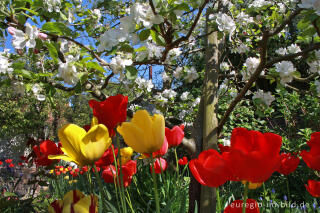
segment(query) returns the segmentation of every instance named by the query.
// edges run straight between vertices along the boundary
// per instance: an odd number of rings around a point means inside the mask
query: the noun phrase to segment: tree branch
[[[231,113],[239,102],[240,102],[252,85],[257,79],[262,71],[264,70],[266,62],[267,62],[267,46],[269,37],[269,33],[270,32],[267,31],[263,32],[263,36],[259,46],[260,46],[260,62],[254,73],[253,73],[248,81],[234,100],[232,101],[227,110],[220,121],[218,127],[218,135],[221,133],[223,126],[227,120]]]
[[[271,32],[267,35],[271,37],[275,35],[276,35],[282,31],[285,27],[287,25],[299,14],[300,14],[300,13],[302,10],[303,9],[299,8],[293,12],[289,17],[287,20],[286,20],[278,27],[272,32]]]

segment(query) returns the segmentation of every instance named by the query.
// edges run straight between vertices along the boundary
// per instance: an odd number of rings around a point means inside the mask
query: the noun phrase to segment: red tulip
[[[131,160],[129,161],[124,165],[122,167],[123,178],[124,186],[125,187],[129,186],[131,183],[133,175],[137,173],[137,162],[135,160]]]
[[[184,125],[179,125],[181,126],[175,126],[171,129],[170,129],[166,127],[165,130],[165,135],[167,139],[169,146],[170,147],[179,146],[182,141],[184,137]]]
[[[221,144],[218,144],[219,149],[221,153],[226,152],[228,152],[230,150],[230,146],[225,146]]]
[[[313,169],[314,170],[320,171],[320,132],[316,132],[311,134],[311,138],[307,143],[310,148],[310,151],[307,151],[303,150],[300,154],[300,155],[309,168]]]
[[[224,209],[224,213],[242,213],[242,209],[244,204],[243,205],[243,200],[236,200],[234,201]],[[253,199],[247,199],[246,202],[245,206],[246,210],[245,212],[248,213],[259,213],[259,204]]]
[[[153,164],[155,171],[156,174],[159,174],[167,169],[168,165],[165,159],[164,159],[160,157],[161,158],[156,158]],[[152,165],[150,165],[150,171],[152,174]]]
[[[97,161],[96,160],[95,164],[97,167],[101,167],[108,166],[114,163],[114,159],[113,152],[112,148],[113,146],[115,156],[117,156],[118,150],[119,149],[114,149],[114,148],[113,144],[111,148],[110,146],[104,153],[101,158]]]
[[[227,163],[224,159],[224,154],[222,154],[222,155],[215,150],[214,149],[210,149],[205,151],[201,152],[197,159],[194,159],[189,162],[189,167],[193,175],[200,184],[212,187],[217,187],[224,184],[227,181],[233,179],[232,174]]]
[[[290,153],[282,153],[280,156],[281,160],[281,164],[279,170],[278,168],[278,172],[284,175],[287,175],[295,171],[299,164],[300,160],[299,158],[295,156]]]
[[[2,163],[4,162],[0,161],[0,165],[4,164]]]
[[[39,166],[47,166],[51,165],[54,160],[47,159],[49,158],[47,157],[50,155],[56,155],[61,154],[63,153],[59,147],[52,141],[48,140],[46,140],[42,142],[41,143],[38,147],[36,144],[33,148],[33,150],[35,153],[37,157],[35,160],[35,163]]]
[[[11,168],[15,167],[14,166],[14,164],[10,163],[9,166]]]
[[[280,149],[282,142],[281,136],[271,133],[267,133],[263,134],[257,131],[250,131],[244,128],[235,128],[232,132],[231,140],[231,144],[229,152],[224,152],[225,157],[224,158],[227,162],[234,176],[239,180],[243,180],[248,181],[254,183],[258,183],[266,181],[280,166]]]
[[[121,169],[123,176],[123,181],[124,187],[126,187],[130,185],[132,180],[132,176],[137,173],[137,162],[132,160],[130,160],[124,165],[122,165]],[[114,181],[117,177],[115,166],[111,165],[110,165],[106,167],[102,173],[102,177],[106,183],[113,183]],[[118,168],[118,175],[120,172],[120,168]],[[119,176],[117,182],[120,181],[120,177]]]
[[[110,165],[106,167],[105,168],[102,173],[102,177],[106,183],[113,183],[115,179],[117,176],[115,166],[111,165]]]
[[[179,159],[178,164],[181,165],[185,165],[189,162],[188,161],[187,157],[183,157],[182,159]]]
[[[308,185],[305,185],[306,188],[309,193],[314,197],[320,197],[320,181],[310,180],[308,180]]]
[[[99,124],[103,124],[108,128],[110,137],[115,135],[115,133],[114,128],[120,123],[126,121],[127,113],[127,109],[128,97],[120,94],[119,94],[115,96],[111,96],[105,100],[101,102],[99,102],[95,100],[90,100],[89,103],[90,106],[93,110],[93,115],[98,118],[98,120]]]
[[[7,159],[4,161],[8,164],[12,163],[13,160],[11,159]]]

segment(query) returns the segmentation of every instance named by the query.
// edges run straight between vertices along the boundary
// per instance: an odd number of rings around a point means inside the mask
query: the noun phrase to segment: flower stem
[[[244,189],[243,202],[242,213],[246,213],[246,204],[248,192],[249,186],[249,181],[246,181],[245,188]]]
[[[94,169],[96,177],[98,182],[100,194],[100,199],[102,203],[102,210],[105,209],[105,210],[107,209],[103,198],[106,197],[104,192],[103,187],[100,176],[98,173],[97,169],[95,164],[92,165],[94,165]]]
[[[286,177],[286,184],[288,196],[287,199],[290,206],[290,199],[291,201],[290,196],[289,182],[288,175]],[[291,208],[289,205],[289,212],[291,213]]]
[[[155,171],[154,164],[154,159],[151,153],[152,163],[152,175],[154,188],[154,192],[156,205],[156,212],[159,213],[160,213],[159,197],[157,187],[157,183]]]
[[[124,191],[124,186],[123,179],[122,166],[121,151],[119,138],[117,134],[116,139],[118,151],[118,155],[119,165],[120,175],[117,177],[120,177],[120,194],[122,198],[123,201],[122,206],[125,213],[127,212],[126,199]]]
[[[217,201],[217,205],[218,203],[217,207],[218,209],[217,208],[218,212],[221,212],[221,203],[219,191],[219,187],[217,187],[216,189]]]

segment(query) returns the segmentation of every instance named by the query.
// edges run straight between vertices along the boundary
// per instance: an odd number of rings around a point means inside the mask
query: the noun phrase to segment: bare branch
[[[108,76],[105,80],[104,84],[102,85],[101,90],[106,88],[108,84],[110,79],[114,76],[114,73],[113,72],[109,75]]]

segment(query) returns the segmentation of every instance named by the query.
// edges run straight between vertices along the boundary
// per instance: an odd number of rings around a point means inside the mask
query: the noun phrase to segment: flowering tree
[[[317,78],[320,67],[320,9],[318,0],[286,1],[275,2],[262,0],[244,1],[211,1],[207,0],[171,1],[92,1],[70,0],[6,0],[0,2],[0,11],[3,46],[0,56],[1,85],[11,87],[18,95],[33,95],[38,101],[53,100],[56,92],[63,92],[70,96],[86,93],[101,101],[121,90],[125,91],[129,97],[129,108],[131,112],[141,108],[147,108],[152,112],[161,112],[166,118],[166,126],[184,123],[187,129],[194,128],[190,141],[185,139],[185,144],[192,144],[197,148],[192,150],[195,158],[201,150],[216,148],[217,141],[231,113],[241,101],[250,97],[260,113],[271,108],[270,105],[275,99],[272,91],[263,91],[258,82],[262,79],[266,79],[269,86],[296,91],[303,89],[315,94],[320,93],[320,84]],[[200,208],[203,213],[209,210],[214,203],[214,190],[207,188],[200,189],[198,184],[191,185],[190,212],[194,207],[194,200],[201,199]],[[220,115],[216,115],[218,99],[225,95],[233,96],[232,100]],[[296,82],[302,82],[308,86],[301,87]],[[251,90],[254,94],[249,96]],[[208,198],[211,202],[205,202]]]

